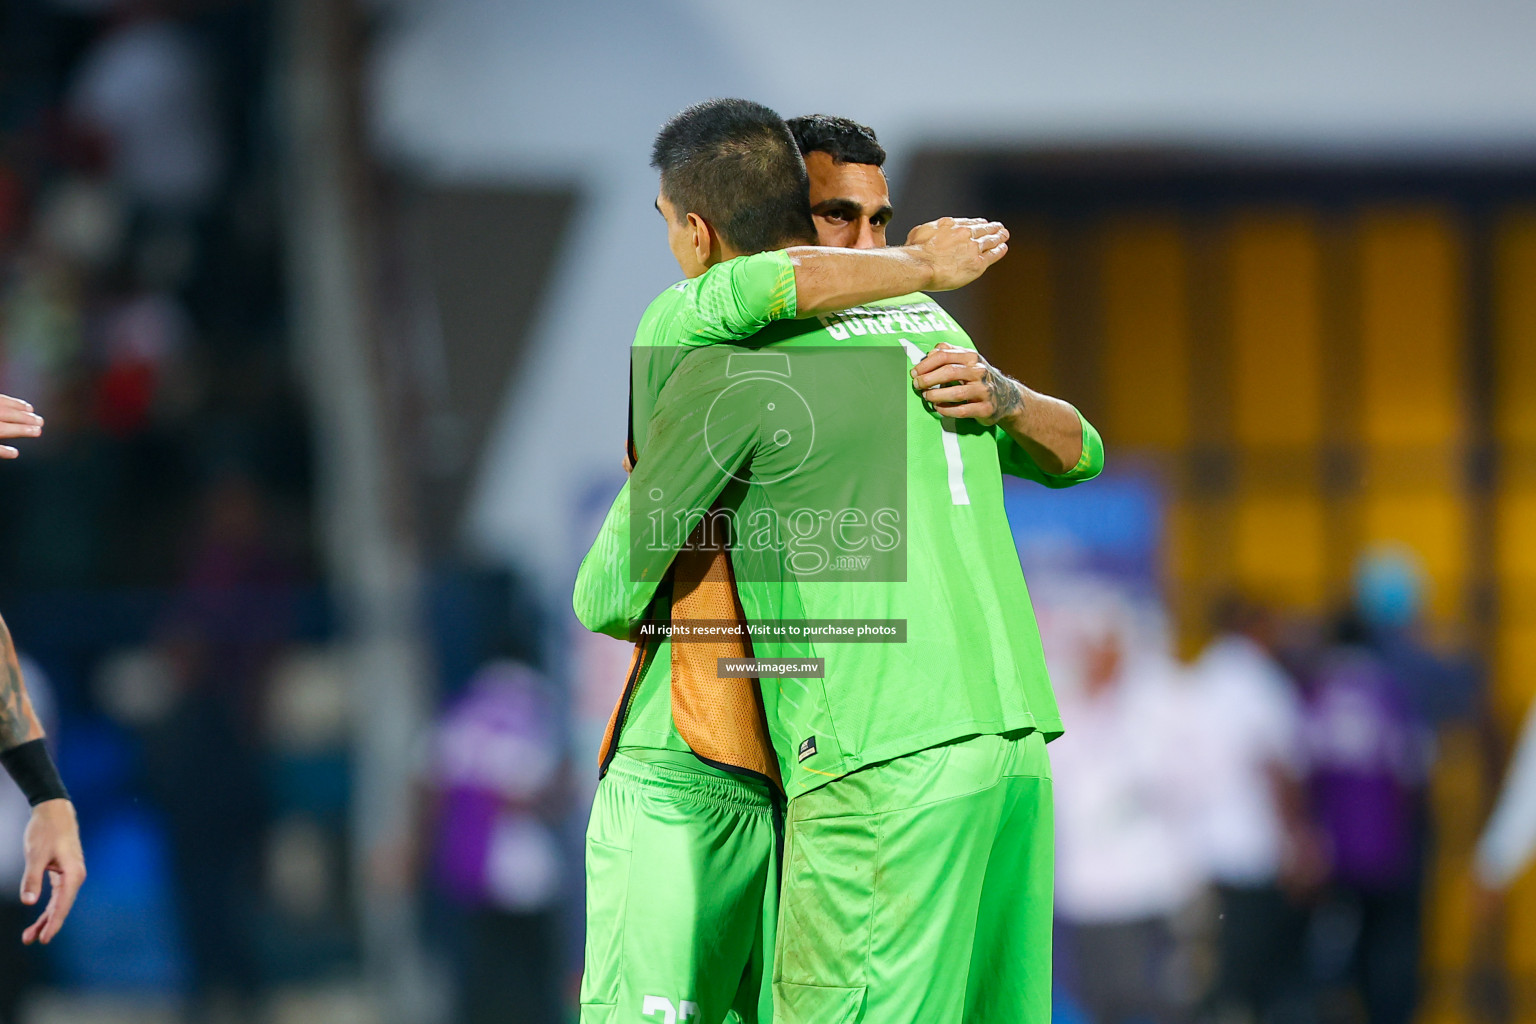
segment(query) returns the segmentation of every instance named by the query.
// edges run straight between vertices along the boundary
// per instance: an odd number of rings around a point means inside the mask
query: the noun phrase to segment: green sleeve
[[[785,251],[771,251],[732,259],[709,268],[704,274],[687,282],[684,288],[676,325],[683,337],[696,344],[739,340],[750,336],[777,319],[793,319],[797,314],[797,300],[793,265]]]
[[[630,491],[627,481],[614,501],[590,550],[583,559],[577,576],[573,599],[573,606],[578,619],[587,629],[622,639],[631,639],[631,624],[643,616],[655,595],[657,585],[632,583],[629,571]]]
[[[678,550],[735,473],[743,468],[757,439],[757,422],[750,393],[735,394],[736,400],[716,403],[715,399],[731,382],[728,371],[733,348],[711,346],[689,351],[660,390],[639,450],[643,455],[612,505],[593,544],[580,566],[573,597],[574,612],[586,629],[629,640],[651,606]]]
[[[1101,438],[1096,429],[1078,412],[1082,430],[1082,449],[1078,463],[1065,474],[1050,474],[1041,469],[1022,447],[1005,431],[999,427],[993,428],[998,443],[1001,468],[1003,473],[1031,480],[1052,488],[1065,488],[1094,478],[1102,471],[1104,464],[1104,452]]]
[[[630,478],[631,506],[630,580],[653,587],[665,576],[673,558],[728,483],[742,471],[757,444],[759,422],[753,390],[760,383],[738,380],[730,400],[714,401],[731,383],[729,361],[737,351],[733,346],[709,346],[690,351],[662,387],[648,422],[638,462]],[[632,614],[638,617],[639,608],[631,601]]]

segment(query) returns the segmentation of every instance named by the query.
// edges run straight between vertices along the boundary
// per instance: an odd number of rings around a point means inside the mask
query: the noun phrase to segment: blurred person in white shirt
[[[224,170],[224,150],[209,59],[196,36],[182,24],[161,15],[158,3],[139,0],[126,5],[115,27],[96,40],[80,61],[69,89],[66,109],[75,127],[98,135],[105,141],[113,179],[135,204],[165,214],[189,216],[203,210],[215,196]]]
[[[1085,603],[1081,613],[1052,616],[1061,631],[1052,646],[1061,656],[1052,666],[1067,732],[1052,748],[1057,840],[1056,904],[1061,945],[1059,973],[1065,986],[1094,1024],[1176,1020],[1184,1002],[1170,920],[1199,894],[1203,879],[1197,847],[1191,840],[1188,773],[1184,760],[1190,726],[1182,676],[1155,614],[1107,588]]]
[[[1192,803],[1192,827],[1205,872],[1215,889],[1219,904],[1218,969],[1209,1004],[1220,1020],[1235,1015],[1250,1021],[1273,1020],[1301,989],[1306,917],[1300,898],[1321,883],[1326,866],[1305,815],[1302,704],[1294,682],[1275,656],[1276,616],[1257,604],[1234,596],[1220,602],[1213,619],[1216,633],[1188,673],[1186,703],[1196,728],[1190,731],[1189,769],[1198,797]]]

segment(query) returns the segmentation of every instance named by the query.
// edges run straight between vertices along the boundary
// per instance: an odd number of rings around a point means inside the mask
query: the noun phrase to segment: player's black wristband
[[[65,787],[43,739],[35,739],[0,752],[0,762],[22,791],[31,806],[53,799],[70,799]]]

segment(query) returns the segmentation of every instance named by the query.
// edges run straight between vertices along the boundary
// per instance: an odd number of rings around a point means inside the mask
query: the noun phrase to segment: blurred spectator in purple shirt
[[[554,829],[561,816],[566,779],[566,746],[553,699],[545,680],[525,664],[504,660],[487,663],[443,714],[434,735],[429,782],[434,804],[435,837],[431,868],[436,886],[465,910],[467,943],[460,962],[460,1020],[466,1024],[553,1024],[560,1019],[560,951],[556,935],[565,856]]]
[[[1470,716],[1478,701],[1478,676],[1472,665],[1434,653],[1418,636],[1426,581],[1415,555],[1402,549],[1386,548],[1367,553],[1356,567],[1354,604],[1340,622],[1334,647],[1323,655],[1311,674],[1306,713],[1311,808],[1329,851],[1331,898],[1321,913],[1344,925],[1334,931],[1355,936],[1340,947],[1324,982],[1344,983],[1360,992],[1370,1024],[1409,1024],[1418,1002],[1423,892],[1429,836],[1427,792],[1438,727]]]

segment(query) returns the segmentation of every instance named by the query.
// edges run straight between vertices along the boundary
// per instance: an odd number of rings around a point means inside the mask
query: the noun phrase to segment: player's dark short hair
[[[887,156],[872,129],[850,119],[822,114],[814,114],[789,119],[787,123],[803,156],[816,152],[826,153],[837,163],[856,163],[882,167]]]
[[[670,119],[657,134],[650,162],[661,174],[661,191],[681,217],[693,212],[708,221],[734,250],[748,254],[815,239],[815,230],[809,209],[809,184],[804,164],[792,135],[777,113],[766,106],[742,99],[715,99],[691,106]]]

